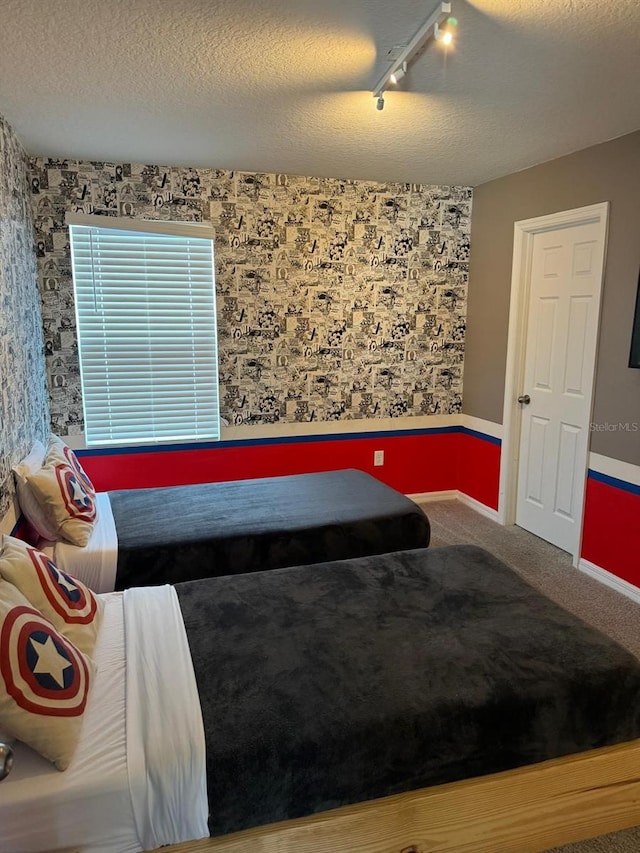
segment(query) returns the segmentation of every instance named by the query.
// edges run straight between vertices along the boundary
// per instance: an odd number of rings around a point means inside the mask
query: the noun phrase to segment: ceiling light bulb
[[[390,75],[389,79],[392,84],[396,84],[405,76],[407,69],[407,64],[408,63],[404,62]]]
[[[444,30],[436,24],[434,28],[434,36],[435,40],[447,46],[451,45],[453,40],[453,31],[449,29]],[[454,18],[449,20],[455,20]]]

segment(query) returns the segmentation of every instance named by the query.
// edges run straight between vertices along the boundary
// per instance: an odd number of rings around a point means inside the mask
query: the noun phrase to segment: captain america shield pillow
[[[60,770],[67,769],[77,745],[94,671],[93,663],[51,624],[13,585],[5,581],[0,581],[0,713],[0,729],[16,739],[21,740],[53,763]]]
[[[97,518],[96,494],[93,486],[74,453],[62,440],[55,436],[51,436],[43,466],[39,470],[26,475],[27,484],[38,503],[47,520],[47,526],[55,532],[57,538],[61,538],[79,546],[85,546],[88,542]]]
[[[5,535],[0,541],[0,577],[14,585],[36,609],[52,622],[55,628],[62,633],[83,652],[88,655],[92,654],[100,624],[103,607],[101,600],[81,582],[59,570],[49,557],[21,540]]]
[[[65,462],[73,469],[78,476],[86,491],[94,497],[96,493],[93,485],[90,479],[82,467],[74,451],[58,436],[51,434],[49,438],[47,450],[47,459],[56,458],[58,461]]]

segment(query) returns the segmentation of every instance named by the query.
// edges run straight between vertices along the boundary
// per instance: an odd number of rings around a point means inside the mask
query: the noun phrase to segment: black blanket
[[[541,595],[490,554],[472,546],[455,546],[180,584],[177,589],[191,649],[205,722],[211,834],[217,835],[421,787],[482,775],[640,737],[640,664],[626,651]]]
[[[408,498],[363,472],[355,470],[336,471],[260,479],[163,488],[109,492],[118,538],[117,589],[182,581],[356,557],[428,546],[431,530],[425,514]]]

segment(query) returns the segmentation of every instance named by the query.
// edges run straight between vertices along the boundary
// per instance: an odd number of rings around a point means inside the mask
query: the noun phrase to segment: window
[[[212,228],[209,224],[139,221],[114,217],[67,216],[69,222],[87,446],[219,439],[219,414],[215,296]]]

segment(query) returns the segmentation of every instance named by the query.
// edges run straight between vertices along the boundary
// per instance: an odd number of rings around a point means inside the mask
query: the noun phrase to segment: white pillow
[[[13,466],[15,477],[18,502],[23,513],[27,519],[41,537],[48,540],[55,540],[57,537],[55,525],[49,520],[47,514],[40,504],[27,482],[27,478],[41,469],[44,464],[46,451],[42,442],[36,440],[29,454],[19,463]]]
[[[13,470],[23,476],[37,470],[42,466],[46,453],[46,449],[41,441],[35,440],[30,452],[21,462],[14,466]]]

